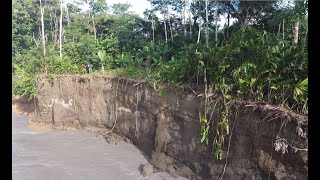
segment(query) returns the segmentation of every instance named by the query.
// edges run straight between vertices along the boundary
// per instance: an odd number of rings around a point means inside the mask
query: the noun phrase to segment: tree
[[[62,22],[63,10],[62,6],[63,8],[62,4],[63,6],[63,2],[64,1],[60,0],[60,31],[59,29],[60,35],[59,36],[60,42],[59,40],[60,44],[59,48],[60,46],[60,60],[62,60]]]
[[[43,49],[43,55],[45,58],[46,54],[45,39],[44,28],[44,18],[43,20],[45,5],[43,8],[41,1],[41,0],[40,1],[40,5],[41,19],[41,29],[42,35]]]
[[[237,20],[239,21],[241,30],[243,30],[244,31],[249,24],[249,23],[253,23],[259,20],[264,14],[272,9],[272,7],[277,1],[278,0],[262,1],[243,1],[240,0],[236,1],[218,1],[221,6],[221,8],[233,17],[238,19]],[[229,17],[228,20],[229,22]]]
[[[186,37],[187,31],[186,28],[187,30],[186,23],[186,13],[187,5],[188,1],[186,0],[182,0],[181,3],[183,3],[183,22],[184,36]]]
[[[102,68],[103,73],[106,68],[114,68],[121,67],[130,74],[140,71],[140,64],[144,59],[155,61],[147,76],[158,81],[175,83],[181,81],[205,83],[200,79],[206,79],[217,87],[225,87],[228,95],[235,97],[241,97],[278,102],[287,99],[292,107],[306,106],[306,93],[298,91],[305,83],[307,68],[307,39],[308,29],[307,2],[298,1],[292,6],[285,7],[277,6],[274,1],[255,1],[171,0],[148,0],[153,8],[144,12],[144,19],[129,11],[130,5],[118,3],[108,8],[105,0],[89,0],[71,1],[63,8],[64,1],[27,0],[23,1],[13,0],[12,24],[13,70],[15,74],[15,89],[19,92],[31,92],[32,78],[38,73],[59,73],[63,72],[76,73],[80,63],[91,63],[95,66]],[[220,38],[217,20],[218,15],[228,15],[227,25],[220,31],[228,40]],[[88,11],[81,11],[81,2],[89,6]],[[230,18],[237,18],[237,22],[230,25]],[[210,42],[210,38],[215,32],[215,42]],[[26,77],[19,80],[17,76]],[[24,91],[18,91],[21,86]],[[133,67],[131,62],[136,62]]]
[[[101,62],[103,74],[104,74],[104,63],[106,55],[106,52],[103,50],[99,50],[98,55],[99,58]]]
[[[38,9],[39,4],[35,1],[31,0],[20,1],[18,0],[14,0],[12,6],[13,6],[12,11],[12,54],[14,58],[16,54],[26,53],[24,52],[27,51],[35,44],[37,46],[42,37],[41,30],[41,22],[39,16],[39,7]]]
[[[96,40],[98,40],[102,33],[102,28],[98,25],[102,23],[100,22],[103,21],[107,15],[109,8],[105,0],[95,0],[90,4],[92,11],[92,19],[94,34]]]
[[[148,0],[151,4],[153,8],[153,11],[160,11],[160,12],[163,16],[164,31],[165,37],[165,42],[168,42],[167,27],[166,18],[167,20],[168,8],[168,2],[170,1],[160,0],[161,1],[157,0]]]
[[[114,15],[122,15],[127,13],[130,11],[128,11],[131,6],[130,4],[126,3],[115,3],[117,4],[113,4],[112,7],[111,6]]]
[[[144,27],[146,30],[148,35],[150,31],[150,30],[147,28],[151,26],[152,36],[151,41],[154,45],[155,40],[155,36],[156,22],[156,17],[153,11],[151,10],[146,10],[145,9],[144,14],[146,21],[144,23]],[[153,9],[152,7],[151,9]]]
[[[206,43],[206,47],[208,47],[209,36],[208,31],[208,0],[205,0],[205,12],[206,16],[205,14],[206,17],[205,22],[205,29]]]

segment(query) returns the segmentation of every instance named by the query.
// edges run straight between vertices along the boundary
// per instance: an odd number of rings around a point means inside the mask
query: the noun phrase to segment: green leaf
[[[223,159],[222,158],[222,150],[220,150],[218,154],[219,156],[219,160]]]
[[[207,118],[206,120],[205,115],[202,115],[201,118],[201,122],[203,123],[207,123]]]
[[[251,63],[248,63],[248,66],[253,68],[256,69],[256,65]]]
[[[232,98],[231,95],[225,95],[225,97],[228,101],[229,100]]]
[[[201,143],[203,143],[206,137],[205,133],[204,132],[201,139]]]
[[[271,86],[270,89],[277,90],[278,88],[274,86]]]
[[[237,47],[234,49],[235,53],[240,53],[241,52],[240,47]]]
[[[223,121],[219,123],[221,129],[226,130],[227,130],[228,126],[228,123],[225,121]]]
[[[201,141],[201,143],[205,142],[203,141],[209,138],[207,138],[208,133],[207,128],[203,131]]]
[[[308,77],[302,81],[298,84],[299,87],[308,86]]]
[[[296,87],[294,90],[295,97],[296,96],[298,96],[303,94],[303,93],[300,88]]]
[[[244,82],[246,81],[240,78],[238,80],[240,84],[246,83]]]

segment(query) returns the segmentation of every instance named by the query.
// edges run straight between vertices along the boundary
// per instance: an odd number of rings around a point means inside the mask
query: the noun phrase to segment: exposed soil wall
[[[307,151],[294,152],[294,148],[288,147],[288,153],[283,154],[274,150],[274,144],[277,135],[285,138],[292,146],[302,148],[306,143],[297,133],[297,126],[306,131],[307,121],[306,117],[295,116],[288,112],[257,105],[240,105],[230,120],[232,130],[225,140],[224,152],[222,160],[216,160],[212,145],[200,144],[200,128],[199,113],[203,107],[202,99],[186,89],[178,87],[167,87],[167,93],[156,90],[150,83],[124,78],[71,76],[67,75],[51,79],[47,77],[38,77],[38,88],[39,92],[36,111],[36,115],[32,119],[32,121],[52,124],[57,127],[93,127],[111,129],[115,132],[128,138],[150,158],[150,163],[160,169],[192,179],[219,179],[225,168],[224,179],[300,179],[308,179]],[[268,118],[269,111],[274,111],[273,117],[280,114],[277,118]],[[217,123],[219,115],[212,115],[212,121]],[[230,146],[228,146],[230,137]]]

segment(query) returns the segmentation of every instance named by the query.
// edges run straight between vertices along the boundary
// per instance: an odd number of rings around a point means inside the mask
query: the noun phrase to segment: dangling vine
[[[213,149],[215,153],[215,157],[217,160],[221,160],[223,156],[223,153],[224,139],[226,135],[229,135],[229,119],[231,103],[232,101],[227,102],[227,99],[230,100],[230,97],[227,95],[225,95],[226,90],[224,88],[220,88],[220,90],[222,94],[222,99],[223,101],[221,103],[221,98],[218,98],[213,106],[210,104],[208,105],[209,98],[214,94],[208,92],[211,90],[211,92],[213,88],[211,87],[208,88],[206,82],[206,78],[204,78],[205,86],[204,114],[203,115],[200,111],[199,115],[201,126],[200,132],[201,138],[201,143],[205,142],[207,146],[208,144],[209,146],[209,135],[210,127],[213,127],[212,116],[212,115],[215,111],[216,104],[217,105],[220,101],[219,116],[220,118],[216,125],[215,136],[213,140]],[[212,109],[212,112],[209,121],[207,118],[207,114],[210,108]],[[204,74],[206,74],[206,71],[204,71]]]
[[[218,122],[217,123],[215,133],[215,137],[213,141],[213,149],[215,153],[215,158],[218,160],[222,160],[223,150],[222,148],[224,144],[224,139],[226,135],[229,135],[229,122],[230,106],[231,105],[222,103],[222,108],[219,108],[220,112],[220,118]],[[210,120],[207,119],[205,114],[207,113],[206,111],[204,114],[200,113],[199,114],[201,125],[200,134],[201,132],[201,143],[205,142],[207,146],[209,143],[209,135],[210,127],[213,127],[213,123],[210,117]],[[213,110],[212,114],[215,111]]]
[[[220,120],[218,123],[216,130],[216,134],[215,138],[213,142],[213,148],[215,152],[215,157],[217,160],[221,160],[222,159],[223,151],[222,146],[223,148],[225,135],[228,135],[229,133],[229,124],[228,120],[229,116],[229,110],[228,106],[225,105],[223,108],[224,108],[224,111],[221,111],[220,117],[221,116]]]

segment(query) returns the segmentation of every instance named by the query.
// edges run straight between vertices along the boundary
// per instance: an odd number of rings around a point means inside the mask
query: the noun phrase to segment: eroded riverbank
[[[209,135],[212,140],[207,144],[201,143],[199,114],[204,112],[204,99],[201,92],[192,92],[185,86],[162,85],[161,87],[144,80],[136,80],[118,77],[93,76],[89,77],[77,75],[60,75],[53,78],[41,76],[37,79],[38,94],[32,122],[39,124],[46,124],[58,129],[74,128],[79,129],[99,129],[104,133],[112,129],[116,133],[138,147],[150,161],[152,165],[162,170],[191,179],[255,179],[307,179],[308,166],[307,143],[308,120],[306,116],[301,116],[282,107],[264,103],[241,102],[233,106],[228,119],[230,132],[219,138],[224,142],[222,156],[218,159],[212,142],[214,137],[218,134],[215,130],[219,124],[222,116],[219,107],[209,111],[207,116],[211,122]],[[218,94],[212,96],[210,102],[217,104],[221,98]]]

